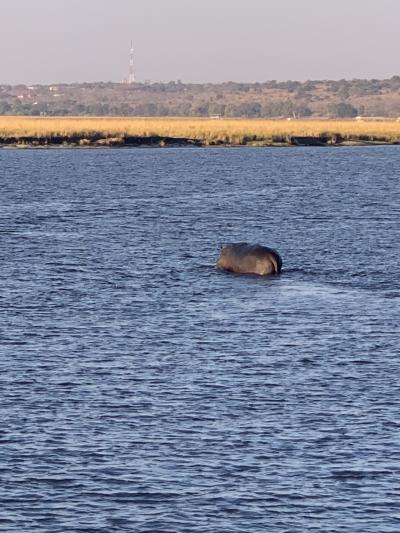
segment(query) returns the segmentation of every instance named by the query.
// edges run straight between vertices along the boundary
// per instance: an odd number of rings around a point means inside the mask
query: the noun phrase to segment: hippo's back
[[[276,250],[268,247],[257,244],[239,243],[234,243],[223,246],[220,255],[216,263],[217,267],[234,272],[241,273],[248,273],[264,275],[279,273],[282,267],[282,259]]]

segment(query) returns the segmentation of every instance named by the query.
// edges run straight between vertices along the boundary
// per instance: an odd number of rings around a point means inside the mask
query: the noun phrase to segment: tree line
[[[0,85],[0,115],[67,116],[195,116],[205,117],[210,116],[260,118],[292,117],[297,118],[326,116],[336,118],[354,117],[358,115],[400,117],[400,76],[394,76],[387,80],[329,80],[300,82],[296,81],[254,83],[186,84],[181,82],[124,84],[108,82],[93,83],[25,86]]]

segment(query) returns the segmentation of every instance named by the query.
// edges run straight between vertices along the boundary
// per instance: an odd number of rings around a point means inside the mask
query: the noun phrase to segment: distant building
[[[385,121],[390,120],[390,117],[376,116],[357,116],[356,115],[355,120],[360,121]]]

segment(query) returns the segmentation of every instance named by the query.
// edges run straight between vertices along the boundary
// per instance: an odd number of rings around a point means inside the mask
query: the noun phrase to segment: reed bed
[[[68,139],[77,138],[84,140],[114,139],[121,142],[128,137],[148,138],[153,137],[179,139],[192,139],[204,144],[262,144],[286,142],[292,138],[301,137],[328,138],[332,140],[338,137],[343,141],[400,142],[400,122],[394,120],[374,121],[340,120],[284,120],[238,119],[169,118],[71,117],[17,117],[1,116],[0,121],[0,142],[12,138],[17,142],[35,139],[50,139],[57,137]]]

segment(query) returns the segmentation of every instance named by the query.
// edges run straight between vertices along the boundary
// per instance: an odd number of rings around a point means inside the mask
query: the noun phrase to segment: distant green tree
[[[328,107],[328,112],[333,116],[339,118],[349,118],[354,117],[358,115],[358,110],[352,105],[348,103],[344,102],[340,102],[338,103],[330,104]]]
[[[83,105],[85,104],[77,103],[79,104],[74,104],[72,111],[73,114],[79,115],[83,115],[87,113],[87,106]]]
[[[10,104],[7,102],[0,102],[0,115],[4,115],[9,114],[12,108]]]
[[[10,114],[23,116],[21,115],[31,115],[32,113],[32,109],[31,105],[27,104],[22,104],[18,102],[14,105],[12,107]]]
[[[260,117],[262,105],[258,102],[244,102],[237,105],[236,106],[236,116],[241,117],[255,118]]]
[[[118,107],[118,114],[124,116],[128,116],[136,114],[134,109],[132,106],[125,102],[122,102]]]
[[[308,117],[312,115],[313,114],[311,109],[307,106],[296,106],[295,110],[295,114],[297,118],[306,117]]]
[[[281,116],[287,117],[292,116],[296,111],[296,107],[294,103],[290,100],[275,100],[267,103],[262,106],[261,112],[261,116],[266,118],[283,117]]]
[[[209,106],[209,110],[208,110],[210,115],[224,115],[226,106],[224,103],[216,102],[211,102]]]
[[[390,89],[395,90],[400,90],[400,76],[396,75],[397,76],[393,76],[389,81],[389,85]]]
[[[199,101],[201,102],[194,103],[192,107],[194,116],[208,116],[209,114],[209,109],[210,103],[206,101]]]
[[[156,104],[152,103],[142,103],[137,105],[133,109],[126,104],[122,104],[120,107],[122,110],[121,114],[125,115],[146,116],[158,116],[158,108]],[[130,110],[128,113],[128,106]]]

